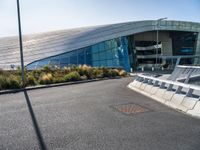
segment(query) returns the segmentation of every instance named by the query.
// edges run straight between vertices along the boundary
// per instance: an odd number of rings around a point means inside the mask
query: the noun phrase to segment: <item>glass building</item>
[[[63,66],[86,64],[95,67],[101,67],[122,68],[127,71],[145,69],[152,69],[152,67],[156,67],[164,69],[173,69],[178,64],[192,64],[199,65],[200,63],[199,59],[200,55],[200,23],[177,21],[168,21],[164,20],[159,22],[155,20],[148,20],[146,21],[139,21],[106,25],[73,29],[63,30],[31,35],[27,35],[23,36],[24,54],[24,61],[26,68],[30,70],[42,68],[47,65],[54,67],[58,67],[62,68]],[[14,69],[20,66],[20,54],[18,37],[6,37],[4,38],[0,38],[0,69],[6,69],[4,70]],[[158,37],[157,36],[157,31],[159,32]]]
[[[103,42],[90,46],[76,50],[50,57],[37,61],[33,62],[26,67],[30,70],[37,69],[44,67],[44,65],[55,66],[62,68],[66,66],[73,65],[81,65],[86,64],[90,66],[97,67],[106,67],[119,68],[123,68],[126,70],[130,70],[130,68],[128,56],[128,40],[126,37],[122,37]]]

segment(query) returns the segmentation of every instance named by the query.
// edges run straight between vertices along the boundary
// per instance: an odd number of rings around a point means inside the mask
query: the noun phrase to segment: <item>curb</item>
[[[6,90],[0,91],[0,95],[7,94],[16,93],[21,92],[25,90],[27,91],[41,89],[50,88],[62,86],[72,85],[76,84],[87,83],[98,81],[102,81],[112,79],[121,79],[121,77],[115,77],[113,78],[105,78],[97,79],[85,80],[72,82],[68,82],[53,84],[45,85],[41,85],[29,87],[22,88],[18,89]]]

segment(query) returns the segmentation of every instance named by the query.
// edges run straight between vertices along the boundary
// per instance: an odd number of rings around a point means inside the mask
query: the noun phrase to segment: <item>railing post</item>
[[[182,86],[178,86],[178,87],[175,93],[178,94],[180,94],[182,90],[183,87]]]
[[[168,85],[167,91],[172,91],[173,85],[174,84],[169,84],[169,87]]]
[[[164,89],[165,88],[165,84],[167,83],[163,82],[162,82],[160,86],[160,88]]]
[[[154,84],[154,86],[158,86],[159,81],[156,80]]]
[[[151,78],[149,81],[148,79],[148,84],[151,85],[153,84],[153,80]]]
[[[188,97],[192,97],[193,92],[194,90],[190,88],[189,89],[186,95]]]

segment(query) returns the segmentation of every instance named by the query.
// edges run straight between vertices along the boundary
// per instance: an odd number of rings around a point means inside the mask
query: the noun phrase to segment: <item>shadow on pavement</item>
[[[34,113],[30,100],[28,94],[26,90],[24,90],[24,93],[28,108],[29,112],[31,116],[32,121],[34,129],[36,133],[36,134],[39,144],[41,150],[45,150],[47,149],[44,141],[39,127]]]

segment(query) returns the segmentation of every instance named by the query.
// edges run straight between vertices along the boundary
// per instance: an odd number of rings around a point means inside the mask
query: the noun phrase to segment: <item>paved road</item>
[[[139,94],[125,87],[130,82],[130,78],[124,79],[117,79],[81,84],[44,89],[5,95],[0,95],[0,149],[36,149],[56,149],[60,150],[64,149],[75,150],[200,150],[200,120],[184,115]],[[128,103],[134,103],[151,110],[149,112],[132,115],[125,115],[115,110],[112,106]]]

